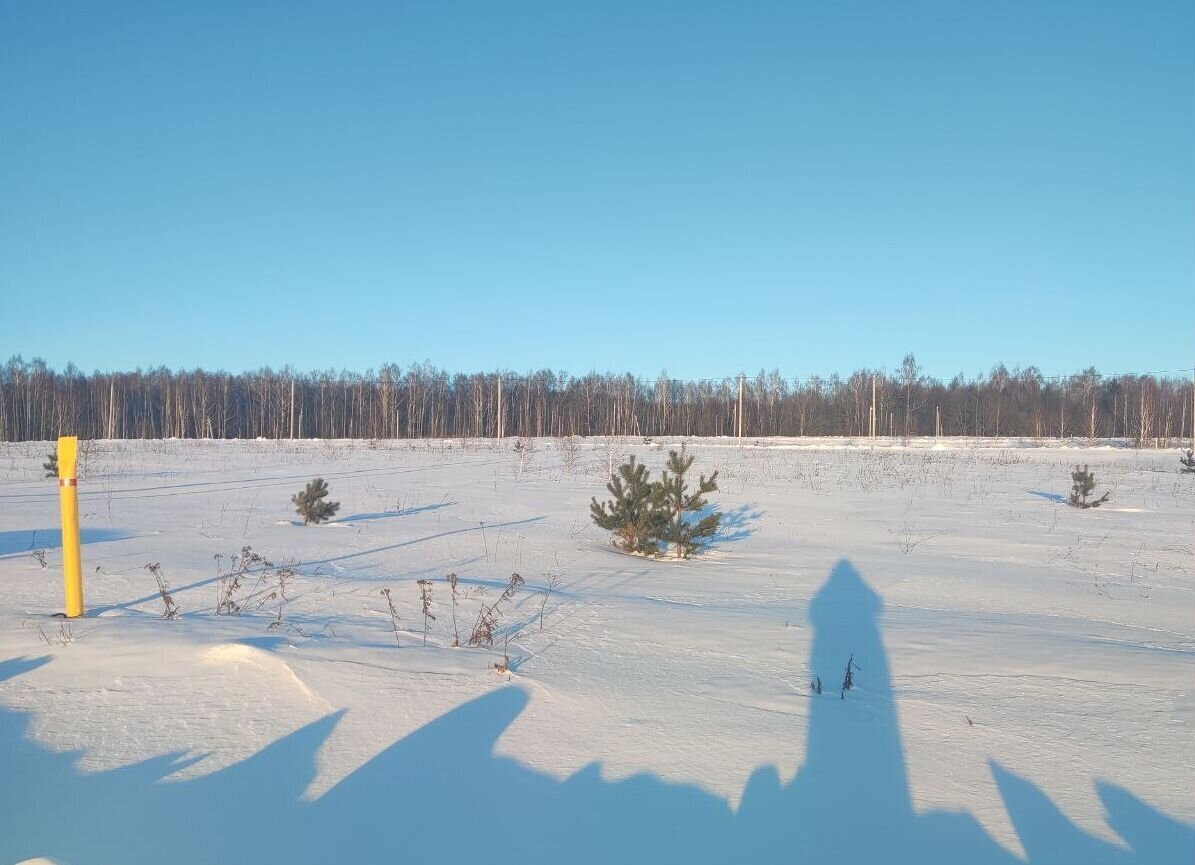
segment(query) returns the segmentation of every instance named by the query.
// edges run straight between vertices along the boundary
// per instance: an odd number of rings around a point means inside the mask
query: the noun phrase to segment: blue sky
[[[0,360],[17,353],[92,370],[156,366],[353,368],[428,360],[449,370],[558,368],[706,377],[777,367],[790,376],[894,365],[911,350],[931,375],[984,372],[998,361],[1064,373],[1093,364],[1105,372],[1189,368],[1195,360],[1195,6],[1190,0],[1088,3],[828,2],[397,3],[85,3],[0,0]]]

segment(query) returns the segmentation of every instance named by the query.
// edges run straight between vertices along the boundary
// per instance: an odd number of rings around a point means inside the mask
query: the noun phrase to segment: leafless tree
[[[105,438],[405,438],[492,437],[498,435],[497,373],[454,374],[423,364],[404,369],[391,365],[363,373],[301,373],[289,368],[234,374],[160,369],[85,375],[71,366],[58,372],[42,361],[15,357],[0,366],[0,441],[49,440],[66,433],[82,437],[80,460],[83,477],[98,454],[88,442]],[[1048,378],[1032,367],[1012,371],[998,363],[987,376],[939,381],[912,375],[904,362],[895,372],[861,370],[849,375],[787,379],[774,370],[744,380],[744,435],[860,435],[866,431],[874,375],[880,431],[894,431],[893,419],[904,413],[906,436],[933,434],[936,413],[919,411],[924,404],[940,407],[944,435],[1061,435],[1084,428],[1089,437],[1127,437],[1144,445],[1171,444],[1191,430],[1191,381],[1150,375],[1101,376],[1090,368],[1075,376]],[[623,374],[574,376],[543,370],[522,375],[501,374],[504,433],[516,437],[608,436],[608,471],[620,461],[615,437],[725,435],[735,432],[739,376],[705,381],[680,381],[664,375],[646,380]]]
[[[579,453],[579,443],[577,437],[572,435],[568,435],[557,438],[557,446],[561,456],[561,462],[563,470],[570,475],[575,474],[577,460]]]

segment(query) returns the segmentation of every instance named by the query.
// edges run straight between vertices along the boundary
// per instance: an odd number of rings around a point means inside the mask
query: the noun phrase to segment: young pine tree
[[[1077,465],[1072,473],[1073,487],[1068,503],[1072,506],[1084,509],[1098,507],[1109,499],[1110,493],[1106,491],[1102,497],[1088,501],[1088,497],[1095,488],[1095,478],[1094,473],[1090,472],[1086,464],[1081,467]]]
[[[1180,470],[1184,473],[1195,473],[1195,449],[1187,449],[1184,454],[1180,455],[1180,463],[1184,467]]]
[[[307,484],[304,490],[292,496],[292,502],[296,507],[296,511],[304,520],[304,525],[322,523],[333,517],[339,508],[339,502],[324,501],[329,493],[326,481],[321,478],[315,478]]]
[[[613,499],[600,504],[595,496],[591,501],[591,517],[600,528],[614,533],[616,545],[625,552],[654,556],[660,553],[657,539],[668,518],[668,513],[663,504],[660,486],[651,482],[647,468],[632,457],[618,468],[618,473],[612,476],[607,488]]]
[[[59,474],[57,451],[51,451],[48,455],[48,461],[43,464],[44,478],[57,478]]]
[[[707,493],[717,491],[717,471],[708,479],[702,474],[695,491],[689,492],[686,476],[694,460],[693,455],[686,455],[683,446],[680,452],[671,451],[660,487],[669,519],[668,523],[660,534],[661,540],[674,549],[676,558],[688,558],[701,549],[705,540],[715,535],[720,525],[721,513],[714,511],[694,521],[685,521],[686,514],[694,514],[706,508],[709,503],[702,497]]]

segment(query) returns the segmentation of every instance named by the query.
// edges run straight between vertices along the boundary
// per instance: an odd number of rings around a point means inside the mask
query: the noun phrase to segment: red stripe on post
[[[59,486],[77,486],[78,482],[77,478],[59,478]]]

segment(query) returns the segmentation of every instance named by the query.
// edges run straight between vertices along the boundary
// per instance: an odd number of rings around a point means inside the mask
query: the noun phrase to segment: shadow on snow
[[[763,518],[764,514],[753,505],[744,504],[727,511],[723,511],[717,532],[710,540],[710,545],[715,548],[727,543],[744,540],[757,531],[755,524]],[[693,519],[698,520],[715,509],[710,505],[697,513]]]
[[[334,518],[332,523],[347,523],[363,521],[370,521],[415,515],[434,511],[453,506],[457,502],[441,502],[388,511],[355,514]]]
[[[173,753],[103,773],[80,773],[76,754],[45,751],[24,737],[28,719],[20,713],[0,710],[0,752],[6,756],[0,782],[0,862],[46,855],[72,863],[331,862],[449,861],[464,858],[535,863],[679,862],[876,863],[968,863],[990,865],[1019,863],[966,813],[916,812],[911,804],[896,707],[877,619],[882,603],[848,562],[840,562],[810,606],[810,618],[816,632],[810,667],[828,683],[837,683],[851,654],[859,666],[855,688],[843,700],[832,686],[812,700],[805,763],[787,784],[772,766],[754,771],[737,812],[725,800],[694,786],[670,783],[649,774],[607,781],[596,763],[561,781],[493,752],[496,741],[529,702],[524,690],[507,685],[456,709],[398,741],[313,802],[301,797],[316,773],[316,755],[342,715],[333,713],[279,740],[242,762],[194,780],[162,780],[193,759]],[[1031,863],[1130,865],[1195,862],[1195,832],[1112,784],[1096,784],[1110,824],[1128,846],[1116,846],[1086,833],[1068,820],[1039,788],[993,763],[991,771]],[[0,680],[22,674],[47,661],[43,658],[0,662]]]
[[[29,552],[35,549],[59,549],[62,544],[62,534],[60,528],[0,531],[0,556]],[[82,544],[89,544],[123,540],[134,537],[133,533],[120,529],[82,528],[80,532]]]
[[[428,542],[442,538],[461,534],[483,532],[483,527],[479,525],[442,531],[422,537],[321,559],[298,562],[299,567],[316,567],[391,551]],[[160,596],[155,592],[133,600],[93,608],[87,612],[87,616],[97,616],[105,612],[116,609],[131,609],[146,603],[156,601]],[[212,576],[172,589],[175,594],[214,584],[219,580],[220,576]],[[529,524],[543,520],[543,515],[519,520],[488,524],[484,528],[500,528]]]
[[[1063,495],[1054,493],[1036,490],[1027,490],[1028,494],[1056,503],[1064,504],[1068,501],[1067,497]]]

